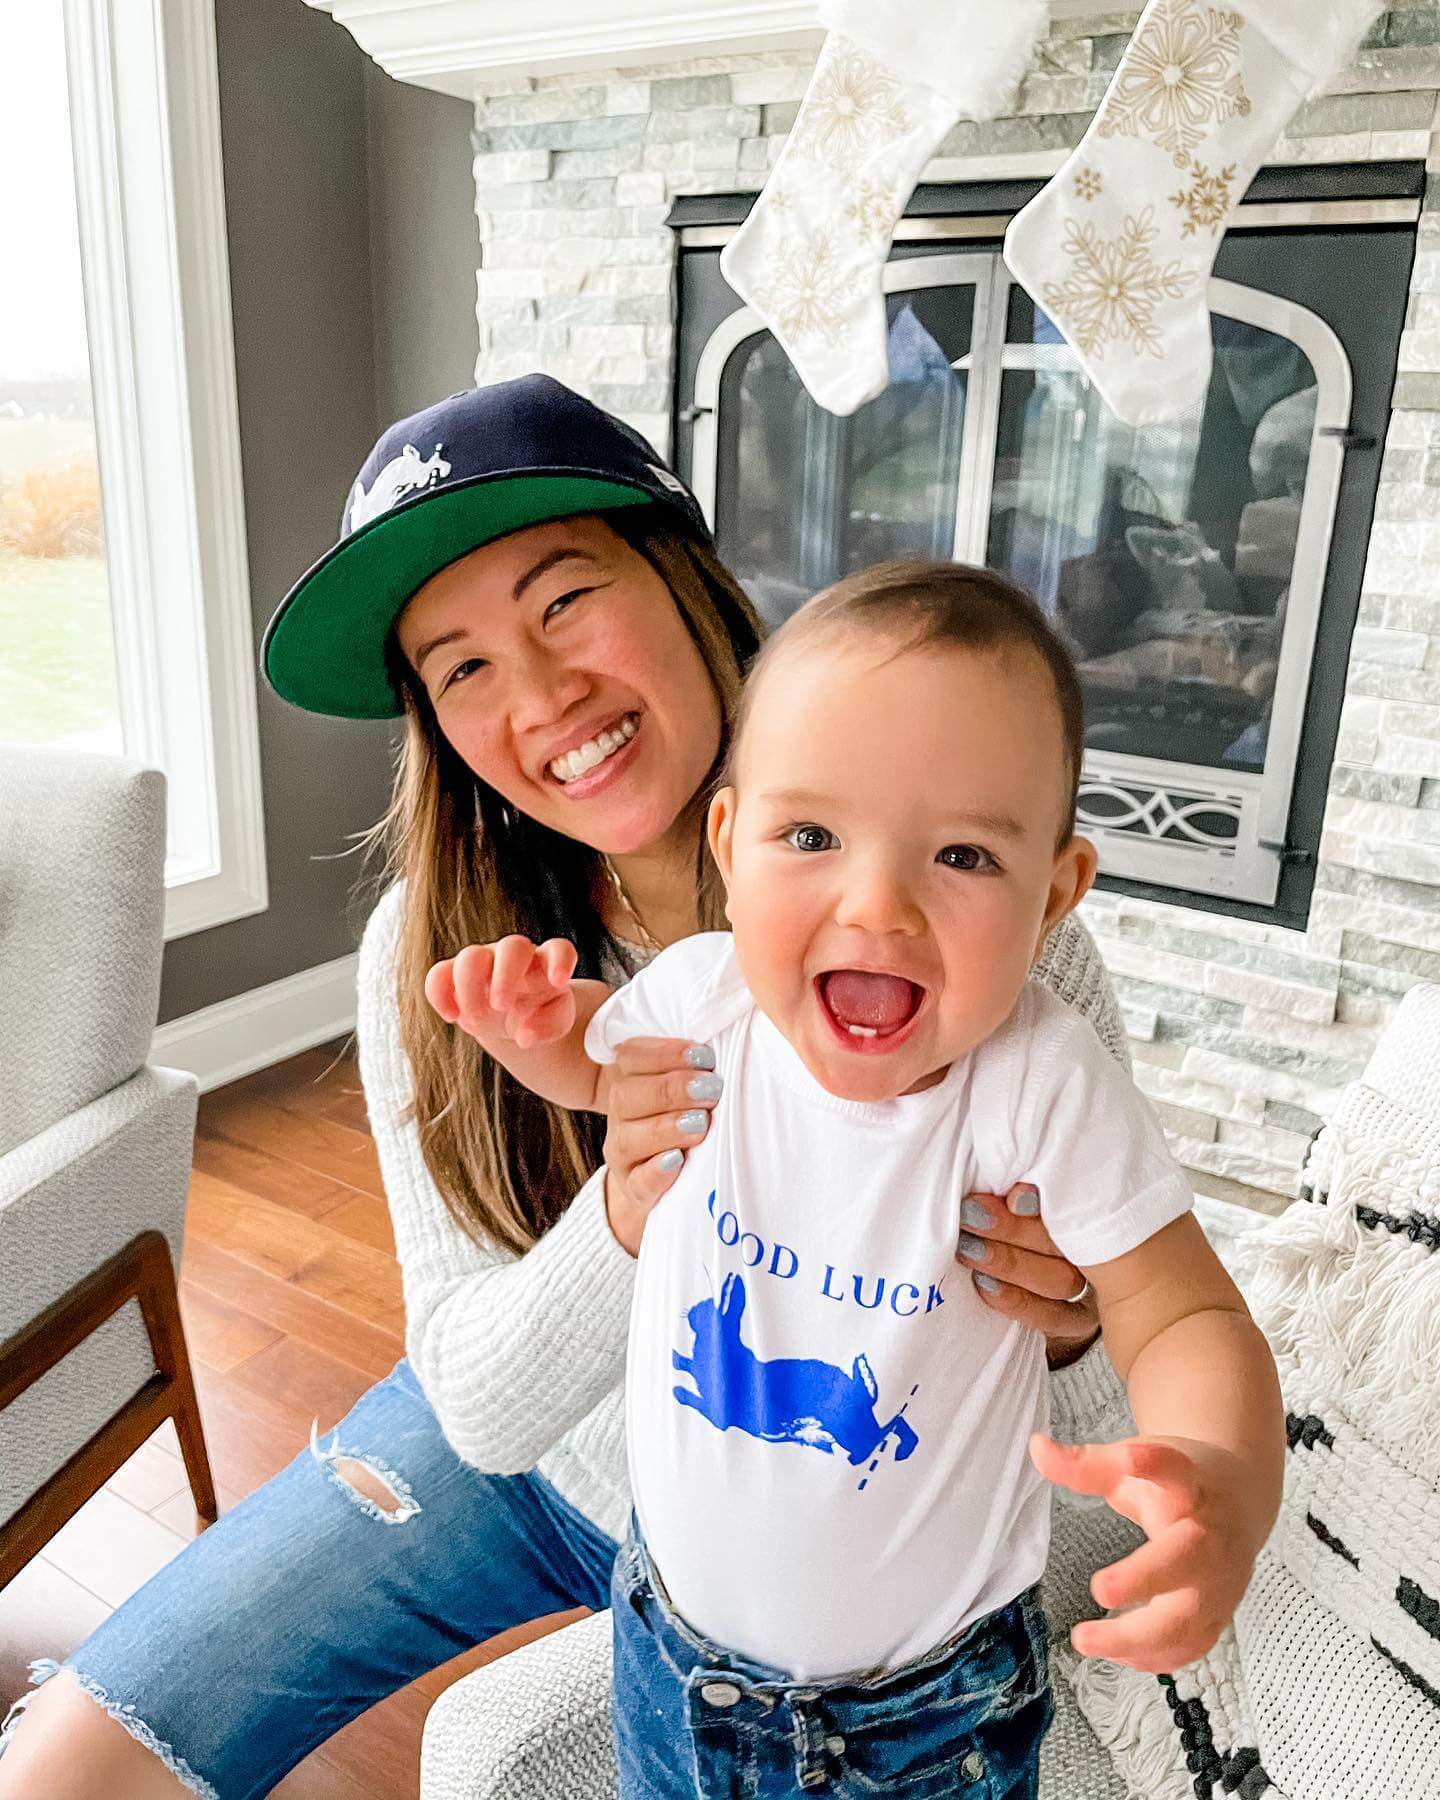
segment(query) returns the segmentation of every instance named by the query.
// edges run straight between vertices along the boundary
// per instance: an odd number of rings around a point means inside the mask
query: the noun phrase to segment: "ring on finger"
[[[1088,1278],[1082,1277],[1082,1284],[1080,1289],[1075,1295],[1065,1298],[1063,1303],[1070,1305],[1078,1305],[1088,1298],[1092,1290],[1091,1283]]]

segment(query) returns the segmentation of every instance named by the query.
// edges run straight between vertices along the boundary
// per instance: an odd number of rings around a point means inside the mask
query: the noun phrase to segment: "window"
[[[0,298],[0,736],[129,754],[164,768],[169,788],[166,933],[174,937],[264,909],[267,905],[249,606],[224,229],[213,25],[208,3],[65,0],[63,5],[8,9],[0,26],[0,145],[8,174],[0,198],[10,280]]]
[[[0,55],[0,165],[9,173],[0,188],[0,232],[12,277],[0,283],[0,722],[8,741],[45,742],[118,753],[123,744],[104,546],[67,102],[63,24],[59,8],[18,9],[4,25],[5,52]]]

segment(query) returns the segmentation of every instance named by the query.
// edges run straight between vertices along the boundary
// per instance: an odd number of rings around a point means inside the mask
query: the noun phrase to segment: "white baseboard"
[[[151,1060],[158,1065],[186,1070],[196,1075],[203,1093],[351,1031],[355,1025],[357,955],[351,954],[239,995],[159,1026],[153,1038]]]

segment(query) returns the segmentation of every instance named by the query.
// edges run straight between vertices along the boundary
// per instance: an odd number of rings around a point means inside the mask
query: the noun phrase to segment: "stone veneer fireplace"
[[[805,415],[765,339],[750,339],[713,267],[719,242],[761,185],[796,114],[818,41],[804,0],[759,7],[698,0],[685,19],[665,13],[666,51],[640,0],[551,1],[535,24],[487,0],[323,0],[393,73],[475,97],[481,382],[544,368],[625,415],[693,474],[761,604],[781,610],[841,556],[919,550],[988,555],[1081,614],[1106,743],[1092,747],[1092,812],[1109,806],[1111,884],[1084,905],[1126,1008],[1137,1077],[1160,1111],[1177,1152],[1217,1192],[1232,1180],[1290,1194],[1321,1113],[1364,1063],[1381,1025],[1410,983],[1440,976],[1440,7],[1396,4],[1377,23],[1349,73],[1301,111],[1221,254],[1221,349],[1249,370],[1230,385],[1239,410],[1278,408],[1258,449],[1247,425],[1245,479],[1203,509],[1177,500],[1175,467],[1195,446],[1121,445],[1075,387],[1050,336],[993,257],[1006,216],[1078,140],[1118,60],[1139,8],[1086,12],[1083,0],[1056,0],[1053,30],[1009,117],[957,127],[942,146],[896,252],[892,317],[911,306],[897,351],[931,388],[909,422],[892,416],[890,466],[876,476],[879,417],[868,440]],[[1155,581],[1221,586],[1225,632],[1177,652],[1121,626],[1107,638],[1092,576],[1109,559],[1154,613]],[[1225,840],[1227,811],[1249,835],[1231,884],[1190,877],[1195,835]],[[1146,723],[1156,687],[1209,671],[1212,709]],[[1297,776],[1281,786],[1252,754],[1272,673],[1277,701],[1267,718]],[[1147,792],[1136,757],[1158,763],[1168,731],[1185,753],[1174,764],[1209,784],[1187,797],[1173,768]],[[784,482],[788,524],[746,478],[752,441]],[[1281,607],[1314,611],[1316,634],[1277,654]],[[1155,828],[1178,814],[1198,829],[1168,852]],[[783,391],[790,438],[759,422]],[[949,292],[911,286],[927,258]],[[1114,840],[1146,836],[1128,867]],[[805,447],[803,468],[784,468],[786,443]],[[549,20],[570,7],[569,35]]]

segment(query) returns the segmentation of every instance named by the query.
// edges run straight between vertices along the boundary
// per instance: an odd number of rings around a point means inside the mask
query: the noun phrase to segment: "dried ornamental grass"
[[[66,463],[38,467],[24,471],[6,483],[0,495],[0,548],[32,559],[99,555],[103,548],[98,467],[93,457],[80,457]]]

